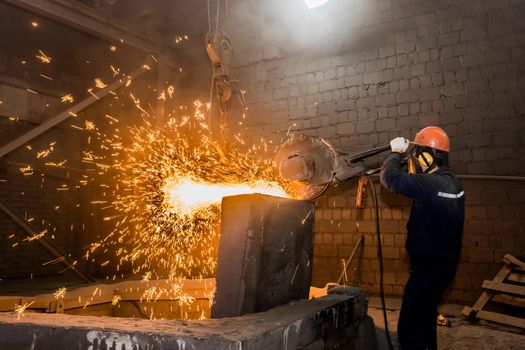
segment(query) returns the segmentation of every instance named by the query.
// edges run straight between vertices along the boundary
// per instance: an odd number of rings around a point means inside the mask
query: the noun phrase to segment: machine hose
[[[369,178],[368,184],[370,185],[373,198],[374,202],[375,212],[375,217],[377,240],[377,246],[379,263],[380,273],[380,294],[384,321],[386,338],[390,350],[394,350],[394,348],[390,336],[386,311],[386,307],[384,293],[384,272],[383,259],[381,239],[380,229],[379,208],[377,194],[372,180]]]

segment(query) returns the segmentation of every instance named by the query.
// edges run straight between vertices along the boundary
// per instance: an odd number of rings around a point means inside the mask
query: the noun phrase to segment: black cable
[[[379,210],[378,200],[374,185],[370,178],[368,182],[371,188],[372,195],[374,200],[375,214],[377,241],[377,246],[379,263],[380,271],[380,295],[381,299],[384,322],[385,327],[385,331],[388,344],[390,350],[394,350],[389,331],[384,294],[384,274],[383,259],[381,239],[380,229]]]

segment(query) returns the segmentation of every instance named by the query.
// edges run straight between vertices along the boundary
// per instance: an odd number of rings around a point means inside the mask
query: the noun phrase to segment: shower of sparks
[[[101,240],[93,244],[85,256],[89,258],[97,251],[113,251],[120,264],[132,265],[134,273],[144,275],[145,279],[208,276],[213,273],[216,265],[217,231],[222,197],[236,194],[259,193],[284,197],[289,197],[282,182],[274,172],[271,158],[262,158],[260,148],[255,146],[242,153],[232,145],[223,145],[213,140],[206,121],[205,105],[196,100],[193,114],[170,119],[164,126],[155,126],[148,115],[144,115],[143,123],[129,128],[131,140],[124,142],[125,138],[117,128],[112,136],[101,141],[108,154],[102,157],[95,151],[83,151],[83,162],[95,166],[101,178],[115,179],[116,185],[109,189],[104,187],[104,197],[91,203],[99,206],[107,213],[103,220],[110,223],[114,229]],[[93,125],[87,132],[100,135],[99,126]],[[133,101],[141,111],[138,99],[131,95]]]
[[[161,278],[170,280],[171,286],[167,288],[148,286],[141,297],[147,302],[154,302],[160,298],[177,301],[180,306],[193,304],[197,300],[182,289],[182,279],[212,276],[216,268],[220,206],[223,196],[258,193],[283,197],[292,197],[285,183],[275,174],[267,144],[262,139],[260,145],[247,146],[240,133],[231,135],[231,139],[215,140],[207,122],[210,105],[195,101],[193,107],[180,106],[163,126],[155,115],[155,110],[145,97],[128,90],[121,95],[112,91],[115,100],[127,96],[142,116],[141,121],[129,123],[119,122],[128,120],[125,115],[112,116],[109,110],[94,121],[78,117],[71,126],[86,135],[87,148],[82,151],[82,161],[86,170],[77,180],[80,185],[71,183],[57,185],[56,191],[73,191],[82,186],[96,186],[100,189],[91,202],[93,213],[104,213],[101,219],[105,231],[99,233],[102,238],[88,248],[85,257],[103,267],[109,265],[111,271],[129,271],[130,266],[135,275],[143,276],[143,284]],[[53,142],[35,152],[36,159],[45,159],[45,167],[64,168],[67,160],[52,159],[57,145]],[[154,90],[160,100],[174,99],[176,89],[170,84],[163,90]],[[120,76],[125,83],[124,90],[132,84],[131,78],[121,74],[119,68],[110,66],[112,76]],[[31,241],[47,236],[54,240],[54,229],[41,231],[26,240]],[[101,292],[97,287],[91,296],[83,300],[86,309]],[[37,175],[32,165],[20,167],[22,175]],[[51,63],[51,58],[40,49],[36,57],[43,63]],[[69,93],[60,98],[62,103],[73,103],[75,98]],[[100,78],[95,78],[95,88],[102,89],[108,87]],[[64,298],[66,291],[65,286],[54,293],[56,299]],[[32,302],[16,307],[19,317]],[[42,265],[60,263],[65,257],[46,262]],[[118,305],[121,295],[114,295],[112,305]],[[99,100],[93,86],[86,91]],[[188,36],[179,36],[177,42],[188,40]],[[213,301],[213,291],[207,296],[211,305]],[[18,117],[12,116],[8,119],[18,123]],[[40,74],[45,80],[53,78]],[[111,46],[110,51],[116,51],[116,46]],[[62,207],[55,205],[53,209],[58,210]],[[71,116],[76,118],[77,114],[70,112]],[[31,94],[37,91],[27,89]],[[155,317],[151,308],[151,318]]]
[[[48,56],[41,50],[38,50],[39,54],[35,56],[42,62],[47,64],[51,63],[52,58]]]

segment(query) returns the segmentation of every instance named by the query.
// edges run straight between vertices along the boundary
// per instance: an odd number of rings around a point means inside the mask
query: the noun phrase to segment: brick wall
[[[300,1],[293,5],[275,1],[236,1],[231,7],[229,31],[235,51],[232,78],[241,80],[238,87],[245,90],[249,109],[244,124],[247,132],[267,136],[283,136],[288,129],[325,138],[338,149],[350,152],[383,145],[396,136],[412,138],[417,131],[426,125],[439,125],[447,131],[451,140],[450,164],[456,173],[467,175],[525,175],[525,167],[525,21],[525,3],[515,0],[435,1],[333,0],[323,8],[307,11]],[[524,182],[462,180],[466,190],[466,222],[461,266],[448,298],[453,301],[472,301],[479,293],[482,279],[491,278],[499,268],[503,253],[519,254],[525,250],[523,237],[525,192]],[[351,182],[335,189],[318,201],[315,246],[314,281],[320,285],[335,279],[358,238],[356,223],[365,235],[365,246],[359,254],[358,264],[350,275],[351,281],[374,293],[378,291],[379,276],[371,202],[361,212],[355,209],[355,183]],[[400,295],[407,277],[408,265],[404,250],[405,226],[409,211],[409,201],[378,187],[385,260],[385,285],[388,294]],[[235,125],[241,114],[232,102],[231,125]]]
[[[0,195],[3,201],[23,219],[27,221],[39,232],[45,231],[44,237],[75,259],[82,253],[77,236],[84,233],[81,211],[85,206],[84,194],[76,188],[79,184],[78,175],[68,170],[45,166],[45,162],[59,162],[67,159],[74,164],[78,153],[75,140],[76,134],[60,129],[55,129],[28,144],[31,149],[23,147],[2,158],[0,173]],[[54,274],[65,268],[61,263],[49,264],[50,261],[57,258],[40,245],[38,239],[29,239],[30,235],[2,212],[0,212],[0,238],[1,242],[0,265],[0,278],[25,277]],[[34,128],[34,124],[21,121],[16,123],[0,118],[2,127],[0,131],[3,140],[10,140],[13,136]],[[51,142],[55,142],[55,151],[45,159],[37,159],[36,153],[48,149]],[[31,166],[32,170],[20,170]]]

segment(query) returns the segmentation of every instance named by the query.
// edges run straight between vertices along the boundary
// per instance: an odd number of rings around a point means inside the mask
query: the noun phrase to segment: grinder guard
[[[321,196],[331,183],[343,182],[353,177],[364,173],[366,168],[362,160],[390,149],[390,144],[350,155],[337,153],[331,145],[324,140],[320,138],[298,134],[291,137],[281,148],[275,156],[274,163],[280,177],[286,180],[299,199],[310,200]]]

